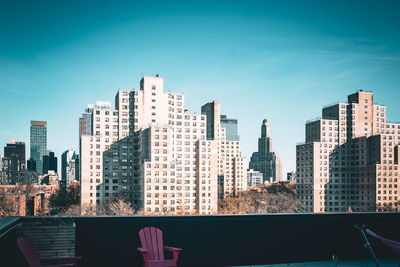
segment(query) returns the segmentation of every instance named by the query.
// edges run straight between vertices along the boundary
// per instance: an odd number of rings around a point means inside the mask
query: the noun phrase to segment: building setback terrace
[[[142,256],[136,250],[140,245],[138,233],[142,227],[153,226],[163,230],[165,244],[183,249],[178,261],[178,266],[239,266],[298,263],[324,261],[331,262],[333,257],[342,261],[366,261],[372,258],[363,245],[363,241],[359,231],[353,226],[364,224],[378,234],[394,240],[400,240],[400,214],[390,213],[344,213],[342,214],[302,214],[199,216],[139,216],[79,217],[73,218],[76,226],[76,255],[81,256],[80,267],[139,266],[143,263]],[[64,217],[8,217],[0,222],[0,252],[1,266],[24,266],[22,257],[16,246],[17,226],[28,221],[41,222],[60,220]],[[378,258],[387,260],[395,258],[388,248],[373,238],[368,238]]]

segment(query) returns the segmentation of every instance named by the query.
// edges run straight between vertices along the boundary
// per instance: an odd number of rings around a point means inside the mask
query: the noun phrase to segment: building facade
[[[31,171],[36,171],[36,163],[34,159],[33,158],[29,158],[27,161],[27,169]]]
[[[208,140],[207,135],[207,115],[189,114],[184,106],[184,95],[164,91],[163,77],[142,77],[139,90],[119,90],[115,98],[115,109],[111,109],[111,105],[92,105],[91,119],[92,127],[91,135],[80,135],[81,173],[81,205],[97,205],[116,197],[124,197],[130,199],[135,209],[150,213],[178,214],[189,213],[211,214],[217,212],[218,188],[218,174],[221,174],[218,160],[220,147],[225,146],[225,136],[219,138],[219,132],[223,132],[218,124],[216,135]],[[243,159],[235,158],[230,152],[228,157],[230,170],[226,170],[227,175],[239,177],[239,172],[243,172]],[[226,188],[231,193],[246,186],[245,181],[237,181],[237,188],[231,180]],[[227,155],[225,151],[238,150],[238,144],[229,143],[223,153]],[[241,179],[247,175],[240,174]],[[216,118],[220,119],[219,112]]]
[[[279,154],[272,150],[272,139],[270,135],[270,127],[267,119],[264,119],[261,126],[261,136],[258,141],[258,151],[253,153],[250,160],[249,164],[249,168],[261,172],[263,175],[263,182],[277,182],[282,180],[282,167]]]
[[[43,164],[42,172],[43,174],[47,174],[50,171],[54,171],[56,174],[58,171],[58,160],[55,156],[54,152],[49,151],[48,154],[49,155],[44,155],[42,159],[42,166]]]
[[[47,154],[47,123],[44,121],[31,121],[30,132],[30,157],[34,160],[36,168],[37,171],[41,174],[43,174],[43,156]]]
[[[4,185],[8,183],[6,182],[9,180],[7,175],[8,171],[9,163],[10,159],[8,158],[6,158],[2,155],[0,155],[0,184]]]
[[[86,135],[91,135],[92,131],[92,114],[94,106],[95,105],[88,105],[88,106],[85,110],[85,111],[82,115],[79,120],[79,136]]]
[[[400,124],[386,121],[386,107],[373,103],[373,93],[361,90],[348,96],[348,101],[325,106],[322,111],[322,117],[306,122],[306,142],[297,145],[296,154],[296,169],[297,183],[296,188],[298,199],[309,212],[371,211],[398,208],[399,194],[398,147],[400,140]]]
[[[57,189],[54,185],[32,185],[28,187],[22,187],[19,185],[0,185],[0,201],[6,205],[6,210],[9,216],[37,216],[46,215],[50,213],[50,207],[49,203],[51,195],[55,194]]]
[[[4,148],[4,157],[9,159],[10,160],[6,161],[5,162],[10,165],[6,167],[7,171],[4,173],[6,178],[6,183],[9,184],[16,184],[16,180],[17,172],[24,170],[26,168],[25,153],[25,143],[23,142],[16,142],[16,141],[12,139]]]
[[[296,172],[294,171],[290,171],[292,172],[287,172],[287,179],[285,179],[291,183],[295,183],[296,181]]]
[[[61,163],[61,178],[62,184],[68,186],[72,183],[75,182],[79,182],[79,157],[75,152],[73,149],[71,149],[66,151],[62,154]]]
[[[263,184],[263,174],[260,172],[256,171],[252,169],[248,169],[250,170],[247,170],[247,185],[250,186],[258,186],[262,184]]]
[[[207,127],[207,139],[217,141],[217,148],[218,152],[217,156],[218,160],[218,177],[219,197],[222,198],[228,195],[237,195],[239,192],[247,189],[247,160],[240,155],[240,144],[238,134],[233,131],[231,136],[238,136],[234,138],[236,140],[228,140],[226,132],[227,128],[222,127],[220,111],[221,110],[219,102],[213,101],[202,106],[201,110],[202,114],[206,115]],[[226,122],[226,115],[225,117],[224,116]],[[237,120],[236,125],[237,127]]]
[[[239,141],[238,126],[238,120],[236,119],[231,119],[226,117],[228,116],[224,115],[220,115],[220,117],[221,127],[225,129],[226,135],[226,140],[229,141]]]

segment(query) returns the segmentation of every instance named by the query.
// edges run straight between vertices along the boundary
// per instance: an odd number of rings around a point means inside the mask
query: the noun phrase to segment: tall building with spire
[[[296,170],[297,182],[296,186],[297,198],[309,212],[345,212],[349,210],[361,212],[399,208],[400,192],[400,177],[398,161],[399,157],[398,151],[400,142],[400,124],[386,121],[386,106],[373,103],[373,93],[361,90],[348,96],[348,102],[339,102],[323,107],[321,117],[306,122],[306,129],[305,142],[297,145],[296,152]]]
[[[270,128],[268,120],[264,119],[261,126],[261,136],[258,140],[258,151],[253,153],[249,163],[249,168],[261,172],[263,175],[263,182],[276,182],[282,180],[282,167],[279,154],[273,151],[272,146],[272,139],[270,135]]]

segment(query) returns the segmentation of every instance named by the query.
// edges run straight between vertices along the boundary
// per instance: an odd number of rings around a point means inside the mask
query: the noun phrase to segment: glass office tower
[[[47,122],[43,121],[31,121],[30,134],[30,153],[31,157],[36,163],[36,169],[42,176],[43,172],[43,156],[48,154],[47,153]]]
[[[238,128],[238,120],[236,119],[231,119],[226,117],[228,116],[224,115],[220,115],[220,119],[221,127],[226,129],[226,140],[231,141],[239,141]]]

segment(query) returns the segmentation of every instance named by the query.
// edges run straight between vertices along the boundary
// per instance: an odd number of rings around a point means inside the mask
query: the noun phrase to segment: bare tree
[[[0,219],[10,216],[20,216],[25,215],[26,205],[25,207],[24,201],[26,204],[26,199],[33,190],[34,192],[32,184],[28,184],[25,186],[19,185],[0,188]]]
[[[131,204],[129,201],[123,198],[115,198],[115,199],[108,201],[102,205],[98,211],[98,215],[132,215],[134,214],[134,210]]]
[[[73,186],[75,187],[63,188],[59,189],[57,192],[50,197],[50,204],[52,211],[53,214],[60,215],[65,213],[73,206],[79,205],[80,203],[80,187],[78,186]],[[71,209],[74,210],[74,208]]]
[[[71,205],[69,208],[58,213],[59,216],[80,216],[82,215],[81,210],[81,206],[78,204],[74,205]]]
[[[0,219],[2,219],[9,216],[19,216],[20,214],[19,203],[16,199],[17,196],[13,195],[8,195],[2,194],[4,195],[0,195]]]
[[[98,208],[96,206],[90,205],[82,205],[84,206],[80,206],[80,215],[83,216],[96,216],[98,212]],[[72,215],[73,217],[73,214],[69,214]]]
[[[299,203],[295,198],[295,192],[292,188],[281,185],[274,185],[270,186],[261,186],[251,190],[241,193],[237,196],[229,196],[219,201],[219,214],[249,214],[272,213],[292,213],[301,212],[303,209]]]

